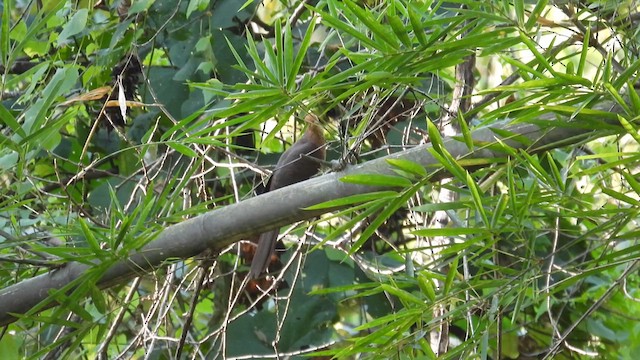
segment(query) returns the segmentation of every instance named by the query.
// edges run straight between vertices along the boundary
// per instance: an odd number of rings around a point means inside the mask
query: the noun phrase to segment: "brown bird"
[[[305,120],[308,124],[307,128],[303,136],[287,150],[282,154],[277,163],[276,167],[271,176],[267,189],[269,191],[288,186],[308,179],[317,173],[320,167],[321,161],[324,161],[326,155],[324,135],[317,118],[313,115],[307,115]],[[268,267],[275,249],[277,237],[279,233],[279,228],[274,230],[261,234],[259,240],[257,249],[252,261],[249,276],[254,279],[260,276]]]

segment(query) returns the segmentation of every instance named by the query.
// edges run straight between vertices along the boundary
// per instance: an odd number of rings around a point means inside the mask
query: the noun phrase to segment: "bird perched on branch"
[[[304,118],[308,125],[303,136],[287,150],[283,153],[277,163],[276,167],[271,176],[267,189],[269,191],[288,186],[308,179],[318,172],[321,164],[324,160],[326,155],[325,142],[323,131],[316,116],[312,115],[308,115]],[[275,249],[277,238],[279,233],[279,229],[275,229],[260,235],[257,249],[252,261],[249,276],[254,279],[260,276],[268,267]]]

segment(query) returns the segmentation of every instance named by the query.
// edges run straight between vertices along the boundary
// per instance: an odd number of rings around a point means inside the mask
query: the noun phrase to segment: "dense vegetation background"
[[[640,112],[639,5],[636,1],[352,1],[150,0],[128,1],[1,1],[0,206],[0,352],[3,358],[254,358],[300,356],[351,358],[631,358],[640,351],[639,233],[638,122]],[[267,227],[274,202],[250,202],[267,220],[255,220],[243,203],[259,194],[280,153],[301,135],[308,112],[322,118],[329,158],[350,168],[360,163],[362,172],[342,180],[359,186],[359,191],[316,207],[312,220],[296,207],[282,234],[287,249],[273,267],[285,270],[259,282],[246,280],[252,240]],[[223,241],[185,220],[234,208],[244,209],[233,234]],[[417,147],[434,162],[409,161],[405,151]],[[518,133],[514,124],[537,127],[538,132]],[[301,186],[280,197],[305,197]],[[394,161],[372,161],[394,153]],[[478,128],[492,135],[479,141]]]

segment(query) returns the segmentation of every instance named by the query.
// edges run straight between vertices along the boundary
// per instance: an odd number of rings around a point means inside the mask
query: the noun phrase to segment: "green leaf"
[[[436,151],[441,152],[444,147],[444,146],[441,135],[439,130],[431,120],[427,118],[426,123],[427,121],[427,127],[429,138],[432,144],[434,149],[436,149]]]
[[[194,158],[198,157],[198,155],[194,150],[187,146],[182,144],[182,143],[172,141],[170,142],[166,142],[166,145],[177,151],[182,154],[189,157]]]
[[[289,70],[287,87],[290,91],[294,91],[296,84],[296,77],[300,72],[301,67],[306,57],[311,44],[312,37],[314,33],[316,24],[316,20],[314,17],[310,22],[304,37],[302,41],[299,45],[298,51],[296,53],[295,58],[292,63]],[[287,27],[290,32],[289,26]]]
[[[632,110],[629,107],[626,102],[618,92],[611,84],[607,82],[607,83],[604,84],[604,87],[615,100],[624,110],[626,114],[632,114]],[[620,115],[617,116],[620,118]]]
[[[319,14],[323,22],[330,27],[344,32],[348,34],[361,41],[365,45],[370,48],[375,49],[382,50],[387,49],[382,44],[375,41],[369,38],[361,31],[351,26],[345,22],[341,19],[321,10],[317,8],[313,8],[315,12]],[[344,5],[340,4],[341,7],[345,12],[350,13],[348,9],[344,8]]]
[[[443,291],[443,295],[448,295],[453,287],[453,283],[458,273],[458,264],[460,257],[456,256],[453,260],[449,266],[448,272],[446,278],[444,282]]]
[[[479,188],[475,181],[467,171],[466,182],[467,186],[469,189],[473,200],[475,204],[475,209],[477,213],[479,213],[485,226],[489,226],[489,220],[485,210]]]
[[[40,129],[47,117],[45,117],[51,106],[58,97],[68,92],[76,82],[79,76],[77,68],[70,66],[57,70],[43,91],[40,100],[36,102],[27,109],[25,113],[25,120],[23,126],[24,133],[30,135],[35,131]]]
[[[404,159],[398,158],[396,159],[386,159],[387,163],[398,169],[402,170],[408,173],[416,175],[422,177],[427,177],[427,171],[420,164]]]
[[[266,53],[270,57],[265,58],[265,62],[270,59],[270,63],[276,67],[275,72],[277,74],[278,82],[278,86],[282,88],[287,82],[285,78],[285,72],[287,59],[286,57],[287,53],[284,50],[284,46],[283,42],[287,42],[286,33],[283,37],[282,28],[282,23],[278,21],[275,24],[275,54],[272,48],[266,48]],[[290,50],[288,53],[291,55]]]
[[[623,203],[629,204],[631,206],[636,206],[634,207],[640,206],[640,201],[637,200],[629,196],[614,190],[610,188],[604,187],[603,189],[602,187],[602,192]]]
[[[398,176],[389,175],[371,174],[361,174],[357,175],[347,175],[340,178],[340,181],[347,183],[372,186],[395,187],[408,187],[412,185],[411,181],[404,177]]]
[[[8,64],[10,48],[10,31],[11,15],[13,4],[10,0],[5,5],[4,1],[3,4],[2,21],[0,25],[0,58],[5,66],[5,72],[9,66]]]
[[[517,22],[520,25],[524,24],[524,0],[514,0],[514,9],[516,14]]]
[[[581,85],[585,87],[590,88],[594,85],[591,81],[580,76],[578,76],[568,73],[554,72],[554,76],[558,77],[563,80],[565,80],[564,86],[573,85]]]
[[[437,211],[452,210],[457,210],[461,209],[470,208],[471,203],[468,201],[455,201],[457,202],[434,203],[429,203],[413,207],[411,207],[411,211],[429,213]]]
[[[357,241],[353,245],[349,251],[349,254],[353,254],[359,250],[362,246],[388,218],[407,202],[416,192],[421,186],[420,182],[411,188],[407,189],[403,193],[392,200],[380,211],[374,220],[370,222],[369,226],[363,231]]]
[[[529,50],[534,56],[540,65],[546,68],[551,74],[555,74],[556,72],[551,65],[546,57],[541,54],[538,50],[538,45],[532,40],[524,33],[520,31],[520,38],[523,44],[525,44]]]
[[[387,15],[387,19],[394,33],[397,37],[402,43],[406,47],[412,47],[412,42],[408,35],[408,31],[400,18],[397,15],[393,14],[391,15]]]
[[[27,44],[32,41],[40,41],[37,36],[41,30],[47,23],[51,19],[56,17],[58,12],[67,2],[63,0],[52,0],[46,2],[45,6],[46,10],[31,19],[27,32],[14,46],[12,50],[9,54],[9,58],[5,64],[2,64],[7,68],[8,68],[22,52]]]
[[[640,114],[640,97],[636,91],[629,91],[629,96],[632,106],[633,106],[633,110],[632,110],[634,114]],[[627,83],[627,88],[629,89],[633,89],[633,84],[629,83]]]
[[[265,63],[268,61],[273,62],[275,56],[273,52],[272,46],[269,42],[265,40],[265,60],[263,61],[260,54],[254,41],[249,33],[247,33],[247,52],[252,59],[256,68],[257,74],[261,75],[263,78],[265,80],[272,84],[276,84],[278,83],[276,75],[272,71]],[[234,47],[229,43],[230,48]],[[236,53],[234,48],[234,57]],[[237,62],[241,63],[241,59]],[[238,60],[238,57],[235,58]]]
[[[636,179],[634,175],[631,174],[626,171],[621,172],[621,173],[627,182],[628,184],[633,190],[636,194],[640,194],[640,182]]]
[[[20,152],[20,148],[19,144],[15,143],[12,139],[0,133],[0,148],[7,147],[5,148],[10,149],[16,152]],[[1,164],[0,168],[2,168]]]
[[[486,92],[514,91],[522,91],[536,89],[543,89],[563,85],[567,84],[567,82],[560,78],[544,78],[542,79],[537,79],[525,81],[521,83],[513,85],[501,86],[495,87]]]
[[[187,8],[186,15],[187,20],[193,12],[198,11],[204,11],[209,5],[209,0],[190,0]]]
[[[407,13],[409,17],[410,23],[413,30],[414,34],[421,46],[427,46],[428,41],[426,37],[424,28],[422,23],[416,12],[412,3],[409,3],[407,7]]]
[[[515,141],[521,144],[525,147],[531,146],[534,142],[532,140],[521,134],[517,133],[501,128],[495,127],[490,127],[491,131],[501,137],[501,141],[509,140],[511,141]]]
[[[353,195],[329,201],[314,205],[304,209],[307,210],[312,210],[344,207],[344,206],[382,199],[396,197],[399,193],[392,191],[381,191],[379,192],[374,192],[370,193]]]
[[[392,295],[396,296],[399,300],[405,304],[405,306],[411,303],[419,305],[423,305],[424,303],[423,299],[417,297],[411,293],[396,287],[393,287],[387,284],[381,284],[381,290]]]
[[[578,68],[576,72],[577,77],[578,76],[583,76],[588,57],[589,54],[588,54],[590,46],[589,45],[589,41],[583,41],[582,44],[579,61],[578,62]],[[590,27],[586,27],[586,31],[584,35],[585,40],[586,39],[590,39],[591,37],[591,31]]]
[[[19,153],[16,151],[3,151],[3,153],[0,153],[0,169],[4,171],[7,171],[15,168],[17,163],[18,163],[19,157]]]
[[[529,13],[529,17],[525,25],[525,29],[530,29],[537,23],[538,19],[542,16],[542,12],[545,11],[548,3],[548,0],[540,0],[535,2],[535,6],[533,10]]]
[[[420,229],[412,231],[411,233],[417,236],[426,237],[452,237],[468,235],[475,235],[479,236],[483,234],[487,234],[490,232],[486,229],[468,228],[431,228],[429,229]]]
[[[133,217],[138,210],[139,206],[134,209],[134,214],[131,214],[131,216],[125,216],[122,220],[117,228],[117,233],[115,238],[112,244],[112,248],[118,249],[123,242],[127,235],[133,220]],[[112,227],[115,228],[115,226]]]
[[[423,294],[425,294],[430,301],[433,302],[436,300],[436,295],[434,287],[431,278],[428,278],[425,271],[420,271],[417,276],[417,281],[420,288]]]
[[[554,158],[550,153],[546,153],[545,156],[546,161],[550,170],[548,173],[554,180],[554,184],[561,192],[565,192],[566,188],[565,187],[565,183],[558,167]]]
[[[474,150],[474,144],[473,137],[467,123],[466,118],[465,120],[460,112],[458,115],[458,119],[457,121],[460,126],[460,129],[465,143],[470,152]]]
[[[613,87],[616,89],[620,89],[627,82],[632,79],[636,79],[638,69],[640,69],[640,60],[636,58],[636,60],[632,62],[629,66],[625,67],[623,72],[619,74],[619,75],[613,83]]]
[[[154,4],[156,0],[136,0],[138,1],[133,1],[128,11],[129,16],[137,14],[146,11]]]
[[[357,216],[350,216],[349,220],[344,222],[344,223],[336,228],[324,238],[322,242],[314,247],[313,250],[318,248],[325,243],[345,234],[357,224],[378,211],[387,204],[386,203],[383,198],[383,201],[377,200],[378,199],[358,205],[355,205],[346,210],[343,211],[337,214],[342,215],[351,214],[357,211],[361,211],[355,215]]]
[[[78,223],[80,226],[88,245],[90,246],[91,250],[98,254],[104,252],[101,247],[92,230],[89,226],[87,222],[82,218],[78,218]]]
[[[20,124],[16,121],[14,116],[5,108],[3,104],[0,103],[0,121],[8,126],[12,131],[23,137],[27,136],[26,135]]]
[[[580,115],[589,116],[589,117],[602,120],[602,119],[611,120],[618,120],[617,114],[609,112],[596,109],[582,108],[576,108],[571,106],[561,105],[541,105],[542,109],[549,111],[552,111],[569,115],[573,116]],[[607,125],[601,122],[599,127],[603,127]],[[564,123],[563,126],[569,127],[570,123]],[[572,124],[577,126],[580,124]]]
[[[492,213],[492,218],[490,224],[490,228],[495,228],[501,221],[505,211],[508,207],[510,198],[507,194],[500,194],[500,195]]]
[[[513,59],[509,57],[501,57],[504,61],[513,66],[521,70],[520,74],[523,78],[523,80],[528,81],[530,77],[526,74],[531,74],[538,78],[545,79],[547,78],[543,73],[533,68],[530,64],[534,64],[534,61],[528,62],[530,63],[525,64],[516,59]],[[500,88],[504,88],[509,89],[508,86],[497,87]],[[518,36],[517,41],[518,45],[520,43],[520,39]],[[486,90],[493,92],[495,88]]]
[[[58,37],[57,42],[58,46],[62,46],[69,38],[81,32],[86,29],[86,27],[88,16],[88,9],[80,9],[75,12],[71,18],[64,26]]]
[[[162,206],[163,201],[156,199],[156,194],[148,191],[143,200],[142,206],[138,206],[136,209],[136,218],[135,225],[130,232],[133,234],[139,234],[143,232],[148,229],[149,225],[150,217],[155,206]]]
[[[91,298],[92,302],[96,307],[97,310],[102,314],[107,314],[109,310],[105,297],[102,291],[94,284],[88,284],[91,294]]]
[[[368,29],[375,35],[377,39],[381,39],[382,40],[393,48],[398,49],[398,40],[390,35],[391,32],[372,16],[371,17],[372,12],[367,11],[360,7],[350,0],[343,0],[344,4],[357,16],[359,20],[363,22]]]

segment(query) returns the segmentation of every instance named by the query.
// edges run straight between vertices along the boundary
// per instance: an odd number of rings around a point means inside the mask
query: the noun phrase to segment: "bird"
[[[309,114],[304,118],[308,125],[303,136],[281,155],[271,176],[266,191],[270,191],[281,188],[309,179],[319,171],[322,162],[324,162],[326,155],[325,143],[326,143],[322,128],[316,115]],[[271,261],[271,257],[275,250],[279,228],[260,234],[256,251],[252,260],[249,275],[250,278],[255,279],[259,277],[268,267]]]

